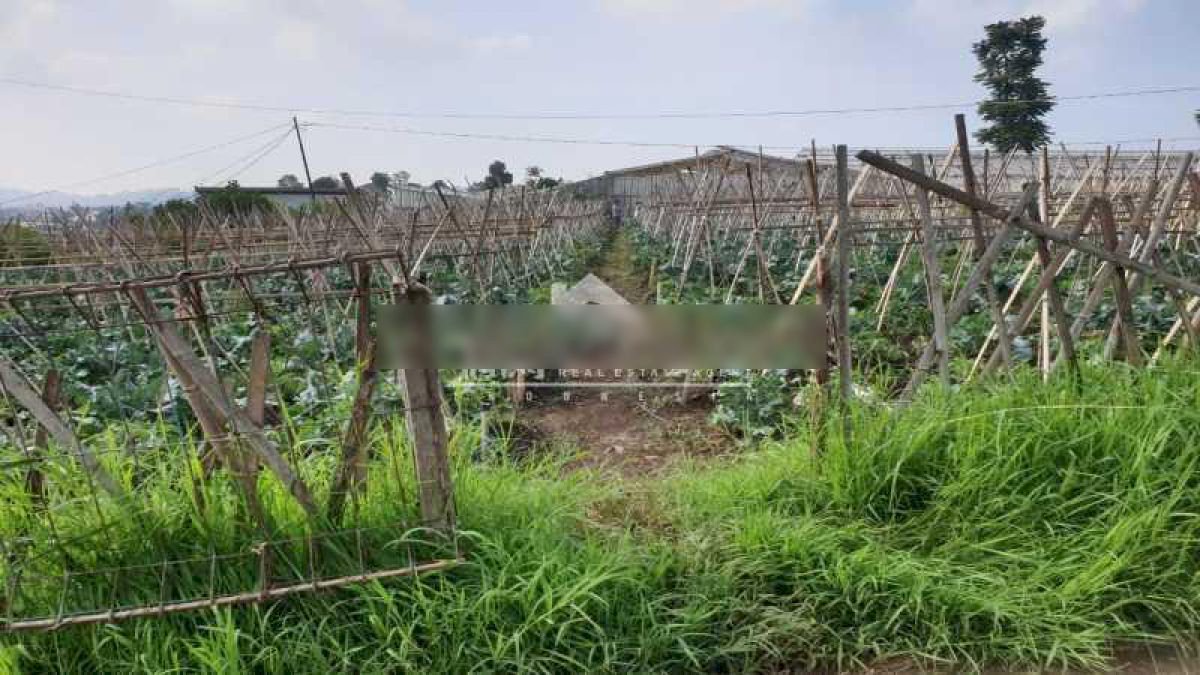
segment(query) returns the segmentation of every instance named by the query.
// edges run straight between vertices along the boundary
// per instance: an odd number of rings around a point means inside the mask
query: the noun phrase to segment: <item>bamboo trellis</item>
[[[1029,155],[1015,151],[1003,156],[970,150],[963,127],[943,153],[911,153],[890,157],[862,150],[840,167],[835,152],[790,159],[725,148],[691,158],[607,174],[605,187],[649,237],[663,243],[665,269],[675,271],[675,293],[688,286],[709,286],[710,301],[736,301],[737,291],[750,282],[759,301],[820,302],[833,310],[857,289],[879,288],[879,295],[855,313],[870,317],[869,325],[831,318],[834,336],[883,333],[896,316],[896,293],[904,278],[919,279],[930,318],[910,365],[905,395],[912,395],[932,367],[949,384],[951,355],[975,364],[963,377],[974,377],[1011,362],[1013,345],[1027,345],[1045,376],[1062,363],[1076,363],[1081,342],[1094,342],[1092,333],[1104,333],[1099,357],[1121,357],[1133,364],[1156,362],[1183,335],[1185,346],[1196,347],[1200,240],[1200,183],[1191,152],[1138,151],[1079,153],[1060,146]],[[982,343],[956,348],[952,337],[961,319],[982,313],[991,326]],[[873,259],[886,261],[888,273],[868,279]],[[828,274],[844,269],[849,273],[840,284]],[[997,278],[1014,266],[1022,270],[1015,278]],[[1147,317],[1147,308],[1165,304],[1167,308]]]
[[[486,302],[492,288],[532,284],[558,274],[576,244],[597,236],[608,223],[601,203],[558,191],[511,190],[468,199],[440,193],[417,207],[387,205],[352,191],[347,198],[300,212],[266,211],[219,215],[203,205],[196,214],[145,219],[125,216],[85,223],[64,213],[42,228],[54,253],[52,264],[0,268],[0,407],[5,435],[0,441],[0,491],[5,495],[0,630],[39,630],[259,602],[356,583],[443,570],[460,559],[447,446],[446,412],[436,369],[401,370],[394,381],[378,372],[373,316],[376,302],[429,304],[435,290]],[[413,471],[402,469],[395,445],[381,447],[379,437],[403,411]],[[195,551],[158,539],[194,520]],[[227,485],[238,506],[232,514],[207,499],[216,485]],[[317,451],[303,429],[333,424]]]

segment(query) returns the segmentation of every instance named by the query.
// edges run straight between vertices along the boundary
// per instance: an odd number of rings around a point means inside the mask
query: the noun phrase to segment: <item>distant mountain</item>
[[[128,203],[143,203],[156,204],[173,199],[180,198],[191,199],[195,194],[191,191],[182,191],[176,188],[136,190],[90,195],[53,191],[42,194],[34,192],[0,187],[0,209],[10,210],[33,211],[49,208],[63,208],[75,205],[92,208],[115,206],[123,206]]]

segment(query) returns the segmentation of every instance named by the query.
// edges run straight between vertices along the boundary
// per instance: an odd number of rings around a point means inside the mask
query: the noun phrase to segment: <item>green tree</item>
[[[513,183],[513,177],[512,173],[507,171],[506,164],[500,160],[495,160],[488,166],[488,174],[485,178],[482,184],[482,189],[496,189]]]
[[[535,165],[526,168],[526,185],[531,188],[536,189],[544,189],[558,187],[562,182],[562,180],[544,176],[544,170],[540,167]]]
[[[302,188],[303,186],[297,176],[289,173],[280,177],[277,182],[278,187],[283,188]]]
[[[1028,153],[1048,143],[1051,133],[1043,118],[1055,105],[1045,81],[1036,76],[1036,71],[1043,63],[1042,54],[1048,41],[1041,35],[1046,21],[1040,16],[1032,16],[1012,21],[1003,21],[986,25],[984,39],[972,46],[980,68],[974,79],[989,89],[990,97],[978,105],[978,114],[989,124],[976,132],[977,139],[1003,153],[1018,148]]]
[[[222,215],[239,215],[258,210],[270,210],[274,208],[274,203],[260,192],[242,189],[236,181],[230,181],[225,188],[218,191],[204,196],[204,201],[213,212]]]
[[[312,187],[315,189],[337,189],[340,185],[336,178],[329,176],[322,176],[312,181]]]
[[[199,209],[195,203],[188,199],[171,199],[154,207],[152,211],[154,218],[163,220],[167,220],[173,218],[177,220],[188,221],[199,215]]]
[[[46,237],[36,230],[13,221],[0,225],[0,267],[39,265],[46,265],[52,260],[53,256],[50,244]]]

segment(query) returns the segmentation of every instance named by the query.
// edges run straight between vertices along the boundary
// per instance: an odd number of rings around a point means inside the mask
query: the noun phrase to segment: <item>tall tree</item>
[[[312,181],[312,187],[316,189],[335,189],[340,187],[340,183],[334,178],[330,176],[322,176]]]
[[[978,114],[989,124],[975,133],[978,139],[1003,153],[1018,148],[1027,153],[1048,143],[1051,133],[1043,118],[1055,105],[1045,81],[1036,76],[1036,71],[1043,63],[1042,54],[1047,43],[1042,33],[1046,20],[1040,16],[1032,16],[1012,21],[1003,21],[986,25],[984,39],[972,46],[980,67],[974,79],[989,89],[990,97],[978,105]]]
[[[303,187],[297,176],[289,173],[280,177],[277,182],[278,187],[283,188],[299,188]]]
[[[237,181],[231,180],[221,190],[210,193],[203,198],[210,209],[219,214],[226,215],[242,215],[256,211],[268,211],[274,209],[274,203],[260,192],[242,189]]]
[[[513,177],[512,173],[508,171],[505,163],[500,160],[495,160],[488,166],[488,173],[483,182],[483,189],[492,189],[499,188],[513,183]]]
[[[526,168],[526,186],[536,189],[544,189],[556,187],[562,183],[561,179],[557,179],[544,176],[544,170],[540,167],[535,165]]]

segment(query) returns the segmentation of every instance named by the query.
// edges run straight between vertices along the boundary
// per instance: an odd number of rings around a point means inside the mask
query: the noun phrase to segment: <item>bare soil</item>
[[[626,391],[611,393],[605,401],[596,390],[574,390],[570,401],[525,408],[520,415],[521,421],[535,429],[541,438],[562,441],[579,450],[579,456],[568,464],[569,469],[598,469],[632,477],[656,473],[683,457],[710,458],[730,453],[736,449],[736,440],[721,428],[707,422],[712,405],[707,396],[680,403],[670,394],[662,393],[655,395]]]

